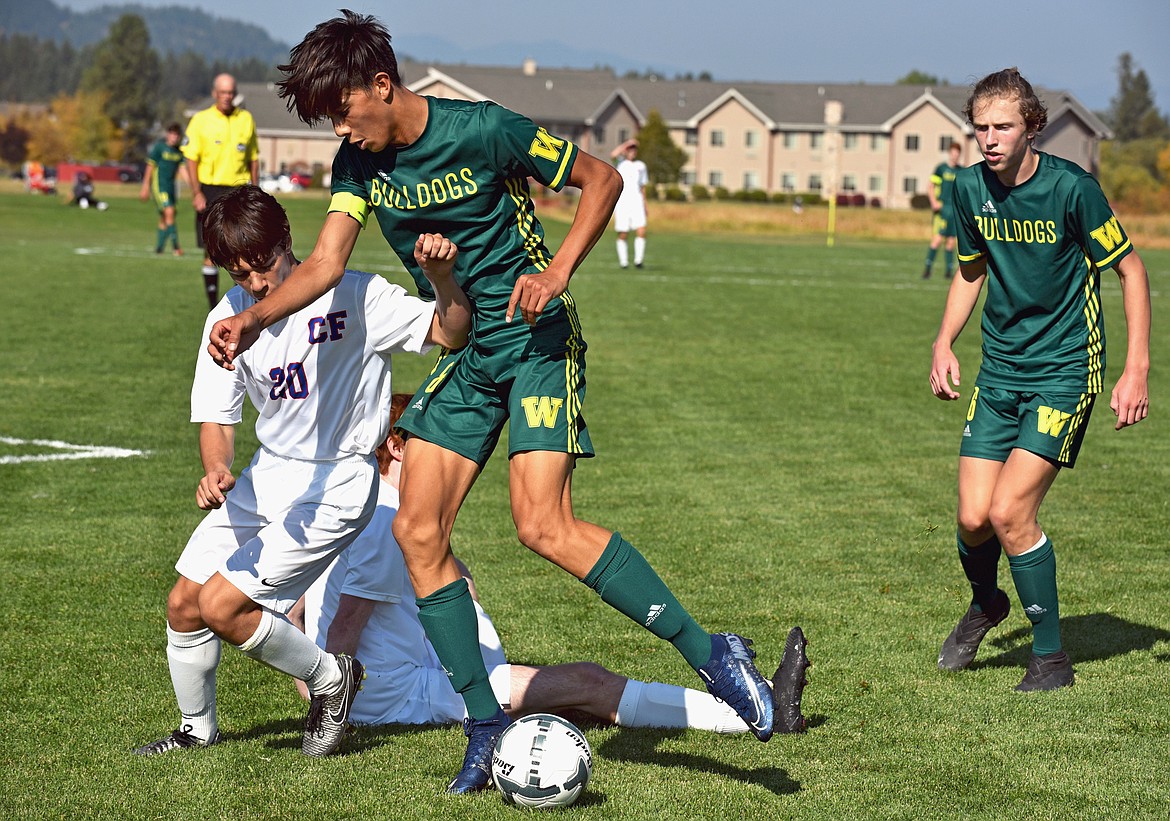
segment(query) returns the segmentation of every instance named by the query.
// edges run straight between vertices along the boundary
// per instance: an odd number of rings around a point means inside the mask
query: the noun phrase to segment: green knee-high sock
[[[1025,612],[1033,626],[1033,654],[1044,655],[1062,650],[1059,621],[1059,609],[1056,578],[1056,559],[1051,541],[1046,538],[1041,546],[1022,555],[1008,557],[1011,571],[1018,595]]]
[[[476,719],[490,719],[500,708],[492,689],[480,650],[476,613],[466,580],[461,578],[425,597],[416,599],[419,610],[419,618],[430,641],[451,682],[453,689],[462,696],[470,717]]]
[[[972,589],[972,603],[981,611],[992,604],[997,590],[997,569],[1002,550],[999,539],[995,536],[976,546],[967,546],[957,533],[956,539],[961,564]]]
[[[166,234],[170,237],[174,250],[180,250],[180,243],[177,232],[176,226],[172,224],[166,228]]]
[[[944,257],[946,269],[945,270],[945,274],[949,276],[954,272],[955,260],[955,252],[951,251],[944,251]]]
[[[925,268],[928,272],[932,269],[937,253],[937,249],[933,248],[928,248],[925,260]]]
[[[607,604],[645,627],[656,636],[670,642],[696,671],[711,658],[711,636],[696,623],[638,551],[618,534],[614,533],[601,557],[582,582],[598,593]]]
[[[161,252],[164,247],[166,239],[166,230],[161,228],[156,229],[156,252]]]

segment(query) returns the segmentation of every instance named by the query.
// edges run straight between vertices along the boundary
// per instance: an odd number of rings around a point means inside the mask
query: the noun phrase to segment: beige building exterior
[[[653,109],[663,117],[674,140],[689,156],[678,183],[685,191],[696,185],[735,191],[756,190],[768,193],[843,195],[876,207],[908,208],[915,194],[925,194],[934,168],[945,159],[952,140],[963,145],[963,165],[979,160],[978,147],[962,113],[969,92],[966,87],[900,85],[728,82],[619,78],[609,70],[545,69],[528,60],[518,68],[405,63],[400,66],[403,82],[415,93],[447,98],[494,101],[526,115],[552,132],[603,158],[638,131]],[[240,90],[257,123],[262,173],[328,171],[339,140],[327,124],[310,130],[289,113],[271,84],[240,84]],[[1104,123],[1067,92],[1037,89],[1049,110],[1049,124],[1038,140],[1039,148],[1073,161],[1094,174],[1098,169],[1100,141],[1111,136]]]

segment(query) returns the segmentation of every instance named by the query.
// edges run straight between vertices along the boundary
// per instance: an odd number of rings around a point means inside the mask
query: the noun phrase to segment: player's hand
[[[458,251],[457,246],[449,239],[438,233],[428,234],[424,233],[419,236],[414,249],[414,258],[428,279],[433,281],[437,278],[446,278],[451,276],[454,268],[454,264]]]
[[[193,209],[198,212],[203,212],[207,206],[207,202],[204,194],[201,191],[194,194],[192,199]]]
[[[943,400],[955,400],[960,398],[960,393],[956,390],[960,385],[960,364],[949,347],[944,350],[936,350],[933,356],[930,377],[930,383],[931,389],[935,396]]]
[[[228,370],[234,370],[233,361],[256,341],[261,329],[260,325],[254,314],[249,311],[245,311],[217,322],[211,330],[207,350],[210,356],[222,367]]]
[[[140,200],[146,202],[150,197],[150,192],[146,189],[140,189]]]
[[[523,275],[518,278],[507,306],[505,318],[506,322],[511,322],[518,307],[524,321],[531,325],[537,322],[548,302],[562,295],[567,288],[568,278],[558,276],[551,267],[543,272]]]
[[[221,469],[208,472],[200,481],[196,491],[196,499],[198,507],[203,510],[207,511],[221,507],[226,498],[226,493],[230,492],[235,484],[235,477],[227,469]]]
[[[1122,375],[1111,394],[1110,406],[1117,418],[1114,430],[1119,430],[1142,421],[1148,414],[1148,383],[1146,379],[1137,377],[1126,371]]]

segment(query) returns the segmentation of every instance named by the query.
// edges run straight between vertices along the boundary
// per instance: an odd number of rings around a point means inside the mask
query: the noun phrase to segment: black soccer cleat
[[[447,787],[446,792],[450,794],[464,794],[488,789],[492,783],[492,758],[497,741],[512,721],[500,708],[495,715],[488,719],[477,720],[469,718],[464,719],[464,733],[468,739],[468,743],[463,763],[460,771]]]
[[[140,756],[154,756],[182,749],[190,749],[208,747],[218,743],[222,738],[217,730],[210,740],[205,741],[189,733],[192,725],[188,724],[173,731],[169,736],[136,748],[133,753]]]
[[[943,643],[938,656],[938,666],[941,671],[960,671],[969,666],[974,659],[981,642],[990,629],[1004,621],[1010,611],[1010,601],[1004,591],[997,590],[992,603],[988,609],[980,611],[973,603]]]
[[[801,629],[798,625],[792,629],[788,635],[780,664],[772,677],[772,687],[775,717],[774,722],[774,731],[781,733],[804,733],[807,723],[801,711],[801,700],[804,689],[808,682],[806,672],[811,665],[806,653],[807,641]]]
[[[1043,691],[1069,687],[1074,684],[1074,673],[1069,656],[1063,650],[1054,653],[1039,655],[1033,653],[1030,657],[1025,675],[1015,690],[1020,692]]]
[[[328,756],[337,750],[344,736],[351,706],[365,676],[364,667],[358,660],[345,654],[338,654],[336,658],[342,674],[342,687],[338,692],[327,696],[316,695],[311,697],[309,710],[302,737],[302,753],[314,757]]]

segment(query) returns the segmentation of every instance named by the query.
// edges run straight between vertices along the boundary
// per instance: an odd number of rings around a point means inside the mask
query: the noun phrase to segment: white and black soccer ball
[[[505,729],[496,743],[492,760],[492,775],[494,783],[506,803],[528,807],[544,808],[565,807],[574,803],[585,790],[592,771],[592,758],[590,746],[581,731],[570,722],[552,714],[533,714],[518,720]]]

